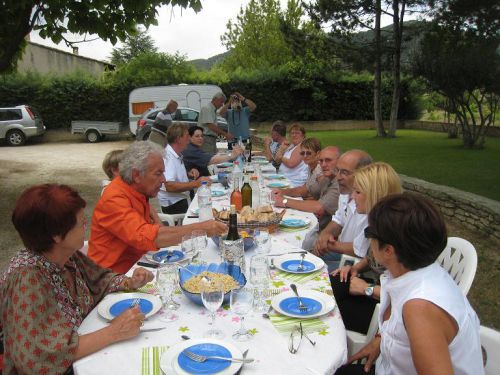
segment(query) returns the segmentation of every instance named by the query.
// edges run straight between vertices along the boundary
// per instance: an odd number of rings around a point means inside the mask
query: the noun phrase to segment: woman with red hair
[[[3,332],[4,356],[4,374],[27,373],[64,373],[70,369],[73,362],[106,346],[138,335],[144,316],[137,307],[128,310],[116,318],[106,328],[80,336],[77,331],[84,318],[101,300],[107,293],[139,288],[154,278],[150,272],[141,268],[135,270],[132,277],[117,274],[98,266],[78,250],[83,246],[86,224],[84,209],[86,203],[73,188],[64,185],[46,184],[29,188],[20,195],[12,216],[12,221],[26,248],[15,255],[0,279],[0,328]]]

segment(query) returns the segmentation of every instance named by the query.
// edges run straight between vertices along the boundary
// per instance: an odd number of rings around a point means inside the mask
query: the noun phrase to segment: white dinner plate
[[[231,354],[232,358],[242,358],[242,352],[234,345],[228,342],[214,339],[204,338],[192,339],[181,342],[172,346],[166,351],[162,355],[160,359],[160,368],[165,374],[172,375],[193,375],[183,370],[178,363],[178,356],[183,350],[194,345],[199,344],[208,343],[220,345],[226,348]],[[217,375],[234,375],[240,368],[242,364],[240,363],[233,362],[225,369],[217,373]]]
[[[301,258],[300,254],[286,254],[279,256],[274,259],[274,264],[277,268],[281,270],[289,273],[304,274],[315,272],[323,268],[325,264],[322,259],[308,252],[304,258],[303,266],[305,267],[305,271],[299,271],[296,269],[300,263]]]
[[[131,303],[133,299],[137,298],[141,299],[141,305],[142,307],[144,302],[151,310],[145,314],[146,319],[155,314],[161,309],[162,305],[160,298],[158,296],[146,293],[113,293],[108,295],[98,304],[98,311],[99,315],[105,319],[109,320],[113,320],[116,316],[112,314],[111,310],[118,304],[122,303],[126,304]]]
[[[283,310],[280,306],[281,302],[290,298],[296,298],[295,294],[291,291],[281,293],[273,298],[271,304],[274,310],[283,315],[284,315],[296,318],[307,319],[315,318],[326,314],[333,310],[335,306],[335,302],[332,297],[324,293],[314,290],[303,289],[299,288],[298,290],[300,297],[308,298],[317,302],[321,304],[321,308],[317,312],[310,314],[304,313],[306,314],[296,314]]]

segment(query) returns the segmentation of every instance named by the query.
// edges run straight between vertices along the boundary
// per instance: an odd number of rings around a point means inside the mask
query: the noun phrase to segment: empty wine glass
[[[268,267],[267,258],[268,257],[260,255],[256,255],[251,258],[250,263],[250,270],[249,268],[250,277],[249,278],[252,285],[256,288],[257,292],[257,298],[254,299],[254,310],[258,312],[267,312],[268,307],[265,302],[265,289],[268,288],[270,280],[270,276]]]
[[[220,330],[215,328],[215,314],[222,304],[224,296],[224,286],[222,282],[215,280],[208,281],[200,282],[201,296],[204,307],[210,312],[212,328],[204,333],[204,337],[211,338],[215,338],[220,339],[224,337],[224,333]]]
[[[238,289],[232,289],[230,296],[230,305],[232,312],[233,312],[240,317],[240,328],[232,336],[233,339],[237,341],[246,341],[252,338],[252,334],[244,327],[244,318],[247,313],[252,309],[253,303],[253,293],[250,289],[246,288],[242,288]]]
[[[177,316],[172,312],[180,307],[173,299],[173,295],[179,283],[178,269],[176,265],[172,264],[164,264],[157,269],[156,278],[157,285],[163,305],[163,313],[160,317],[160,320],[168,322],[176,320]]]
[[[193,256],[195,252],[194,243],[192,235],[185,235],[182,237],[181,248],[184,255],[184,258],[188,258]]]
[[[268,230],[260,229],[256,231],[255,230],[254,238],[257,245],[256,252],[257,254],[262,255],[266,255],[270,253],[271,247],[271,238]]]

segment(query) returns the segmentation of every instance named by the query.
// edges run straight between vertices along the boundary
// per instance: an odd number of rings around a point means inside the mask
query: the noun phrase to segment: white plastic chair
[[[480,326],[480,335],[481,345],[486,352],[485,375],[495,375],[500,374],[500,332],[484,326]]]
[[[443,251],[439,256],[436,262],[440,264],[443,268],[447,270],[450,275],[454,280],[465,295],[468,293],[474,279],[477,267],[477,254],[473,245],[468,241],[464,239],[456,237],[449,237],[446,248]]]
[[[185,216],[185,213],[179,214],[166,214],[161,212],[157,212],[158,216],[162,222],[168,224],[168,226],[181,226]],[[188,208],[191,203],[191,199],[188,192],[187,192],[186,197],[188,204]]]

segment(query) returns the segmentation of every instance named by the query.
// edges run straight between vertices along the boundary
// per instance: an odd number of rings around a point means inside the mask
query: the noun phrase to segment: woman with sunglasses
[[[347,265],[332,272],[330,277],[332,288],[344,322],[346,329],[366,334],[376,305],[380,299],[380,287],[378,283],[378,275],[382,272],[375,262],[370,262],[370,251],[367,256],[353,266]],[[356,203],[356,211],[361,214],[368,214],[378,201],[386,196],[402,192],[401,180],[395,171],[389,164],[382,162],[376,162],[355,171],[352,196]],[[375,271],[376,278],[360,277],[361,273],[370,270]]]
[[[392,374],[454,374],[459,375],[484,374],[479,331],[479,320],[467,299],[449,274],[436,261],[448,242],[446,226],[440,212],[426,197],[406,193],[386,197],[376,204],[370,212],[368,218],[369,226],[365,233],[370,240],[371,251],[375,260],[387,269],[382,278],[381,303],[379,318],[379,332],[370,343],[349,359],[348,364],[367,357],[366,365],[353,365],[340,368],[335,374],[363,374],[370,373],[379,375]],[[371,367],[376,359],[375,369]]]
[[[300,144],[304,141],[306,133],[305,128],[298,123],[294,123],[289,130],[290,141],[286,141],[282,143],[275,156],[275,161],[280,164],[279,173],[283,174],[290,182],[293,187],[301,186],[305,183],[309,175],[309,168],[304,162],[302,157],[300,154]]]

